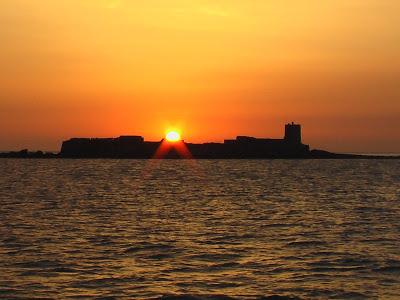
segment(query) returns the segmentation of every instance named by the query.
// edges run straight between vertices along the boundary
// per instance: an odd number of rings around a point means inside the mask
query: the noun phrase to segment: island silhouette
[[[188,143],[182,140],[174,142],[170,142],[165,139],[158,141],[145,141],[143,137],[135,135],[129,136],[122,136],[115,138],[72,138],[63,142],[59,153],[44,152],[40,151],[34,152],[30,152],[26,149],[16,152],[0,153],[0,157],[29,158],[100,158],[165,159],[189,158],[204,159],[262,159],[285,158],[298,159],[321,158],[400,158],[399,156],[380,156],[334,153],[322,150],[310,150],[309,145],[303,144],[302,139],[301,125],[293,122],[285,125],[284,137],[282,139],[264,138],[258,138],[247,136],[237,136],[236,139],[227,139],[222,143],[209,142],[205,143]]]

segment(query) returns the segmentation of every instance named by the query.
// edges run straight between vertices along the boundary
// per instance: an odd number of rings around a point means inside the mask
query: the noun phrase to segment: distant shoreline
[[[349,160],[353,159],[354,160],[393,160],[400,159],[400,155],[366,155],[354,154],[330,153],[318,154],[300,157],[282,156],[248,157],[193,157],[189,158],[175,157],[165,157],[161,158],[149,157],[139,157],[121,156],[117,157],[105,156],[92,156],[70,157],[65,157],[59,154],[53,153],[47,153],[39,154],[36,152],[29,152],[22,154],[18,152],[0,152],[0,159],[55,159],[78,160],[93,159],[100,160],[98,159],[117,160],[160,160],[164,159],[171,160],[244,160],[338,160],[342,159]]]
[[[274,156],[268,157],[227,157],[225,158],[221,157],[217,158],[207,157],[194,157],[191,159],[400,159],[400,153],[355,153],[357,152],[347,153],[340,152],[338,153],[328,152],[324,155],[312,155],[308,157],[278,157]],[[61,153],[54,151],[28,151],[23,150],[19,151],[0,151],[0,158],[15,158],[22,159],[26,158],[51,159],[155,159],[151,157],[135,157],[123,156],[119,157],[103,156],[98,156],[66,157],[62,156]],[[183,158],[167,157],[164,159],[185,159]],[[313,151],[322,151],[320,150],[310,150]]]
[[[348,153],[342,153],[345,154],[355,155],[370,156],[387,157],[400,157],[400,153],[370,153],[366,152],[361,153],[355,152],[352,152]]]
[[[82,159],[194,159],[400,159],[400,154],[341,153],[337,153],[316,149],[310,150],[310,146],[302,143],[301,125],[293,122],[285,125],[283,138],[257,138],[249,136],[238,136],[234,139],[227,139],[222,143],[209,142],[205,143],[188,143],[180,139],[171,141],[168,137],[159,141],[145,141],[144,137],[137,135],[123,136],[108,138],[72,138],[62,142],[60,153],[37,151],[33,152],[26,149],[4,153],[0,153],[1,158],[41,158],[48,159],[59,158]]]

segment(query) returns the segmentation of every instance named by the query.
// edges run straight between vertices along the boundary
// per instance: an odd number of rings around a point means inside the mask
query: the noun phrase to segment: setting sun
[[[166,140],[170,142],[176,142],[182,139],[181,138],[181,137],[179,133],[175,131],[169,131],[166,135]]]

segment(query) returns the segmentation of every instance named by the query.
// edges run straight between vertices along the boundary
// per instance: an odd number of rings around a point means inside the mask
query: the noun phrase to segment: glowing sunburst
[[[166,135],[166,140],[170,142],[176,142],[181,140],[181,137],[179,133],[175,131],[169,131]]]

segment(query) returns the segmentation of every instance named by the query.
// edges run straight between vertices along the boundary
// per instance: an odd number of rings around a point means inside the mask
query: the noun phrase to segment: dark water
[[[0,298],[24,297],[75,298],[114,296],[118,298],[155,298],[165,294],[194,295],[217,294],[246,299],[262,295],[290,295],[308,299],[362,299],[367,298],[400,299],[400,160],[324,160],[302,161],[280,160],[206,161],[70,160],[14,160],[2,159],[0,165]]]

